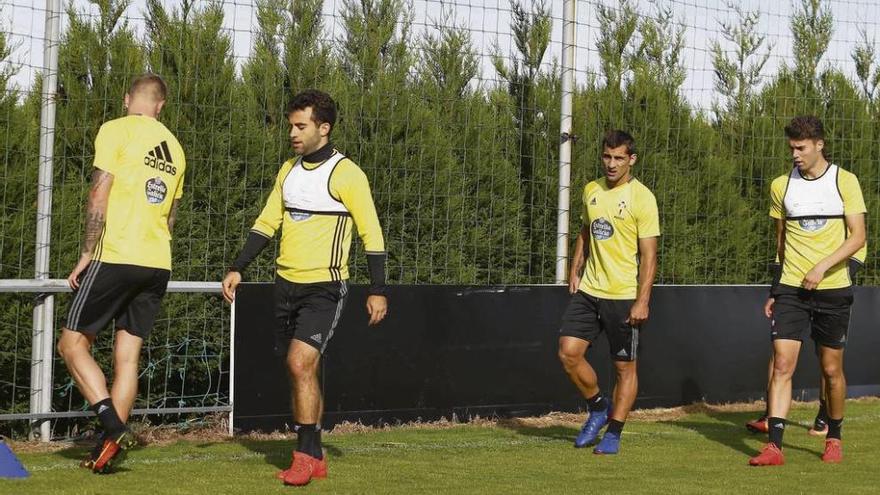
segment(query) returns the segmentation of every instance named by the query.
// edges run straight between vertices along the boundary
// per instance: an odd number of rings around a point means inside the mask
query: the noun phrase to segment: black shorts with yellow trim
[[[134,335],[147,339],[152,330],[170,279],[170,270],[126,264],[118,264],[99,261],[92,261],[80,275],[78,288],[74,292],[65,327],[86,334],[95,335],[106,327],[112,320],[116,330],[125,330]]]
[[[784,339],[801,341],[807,335],[819,345],[835,349],[843,349],[846,344],[853,298],[852,287],[838,289],[812,290],[784,285],[779,285],[774,291],[773,316],[771,322],[771,340]]]
[[[619,300],[598,298],[580,291],[573,295],[563,316],[560,336],[576,337],[588,341],[592,346],[601,333],[606,333],[609,343],[611,358],[616,361],[636,361],[639,343],[639,329],[627,323],[630,310],[635,300],[631,299]]]
[[[335,330],[347,300],[348,280],[311,283],[297,283],[289,281],[277,275],[274,287],[275,313],[277,321],[276,342],[276,353],[280,355],[286,354],[291,339],[299,340],[310,345],[323,354]]]

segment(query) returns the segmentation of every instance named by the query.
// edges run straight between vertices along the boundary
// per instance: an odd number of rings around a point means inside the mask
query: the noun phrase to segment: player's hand
[[[771,297],[770,296],[764,306],[764,313],[767,318],[772,318],[773,314],[773,306],[775,302],[775,298]]]
[[[639,326],[648,319],[649,313],[649,307],[647,302],[636,300],[630,310],[629,315],[626,321],[629,325],[636,327]]]
[[[367,312],[370,316],[369,325],[376,325],[384,319],[387,313],[387,297],[380,295],[371,295],[367,297],[366,306]]]
[[[234,301],[236,290],[242,279],[241,274],[236,271],[229,271],[222,281],[222,291],[224,299],[230,304]]]
[[[805,289],[810,290],[816,289],[823,279],[826,270],[821,264],[817,264],[807,273],[803,280],[801,284]]]
[[[580,281],[581,277],[574,273],[570,274],[568,288],[570,294],[575,294],[580,286]]]
[[[90,256],[83,255],[80,259],[68,277],[67,280],[70,287],[75,290],[79,288],[80,283],[79,278],[83,271],[88,267],[91,262]]]

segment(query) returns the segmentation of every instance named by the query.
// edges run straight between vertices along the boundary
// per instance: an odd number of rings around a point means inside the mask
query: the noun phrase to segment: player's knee
[[[139,353],[118,352],[114,356],[114,369],[117,373],[133,369],[137,371],[139,364]]]
[[[577,366],[577,365],[583,358],[582,354],[571,350],[564,347],[560,347],[558,351],[558,357],[563,366],[567,370],[569,370]]]
[[[83,340],[77,339],[75,334],[64,332],[63,333],[56,346],[56,350],[61,358],[66,361],[76,352],[77,348],[84,344],[88,347],[88,342]]]
[[[793,374],[796,361],[787,357],[779,356],[774,357],[773,370],[773,376],[777,378],[782,378],[789,377]]]
[[[826,363],[822,365],[822,371],[825,379],[832,385],[843,377],[843,370],[842,366],[838,363]]]
[[[637,379],[637,369],[634,362],[626,362],[626,364],[617,366],[617,375],[620,380],[633,380]]]
[[[317,360],[307,359],[300,357],[302,356],[291,355],[288,360],[288,367],[291,375],[296,379],[303,379],[310,378],[316,375],[317,371]]]

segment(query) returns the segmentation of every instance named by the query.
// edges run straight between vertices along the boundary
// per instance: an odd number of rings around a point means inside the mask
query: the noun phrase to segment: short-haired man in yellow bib
[[[771,319],[771,338],[773,342],[773,370],[768,394],[769,416],[767,421],[769,441],[758,455],[750,459],[751,466],[784,465],[782,441],[791,400],[792,381],[803,337],[808,336],[816,342],[824,382],[828,421],[828,429],[822,461],[829,463],[842,462],[841,432],[846,392],[843,361],[853,296],[848,260],[864,246],[866,235],[865,218],[866,208],[858,180],[855,175],[827,161],[824,155],[824,126],[815,116],[795,117],[785,129],[793,162],[792,170],[772,181],[770,216],[775,220],[778,257],[782,265],[779,280],[775,281],[764,310]]]

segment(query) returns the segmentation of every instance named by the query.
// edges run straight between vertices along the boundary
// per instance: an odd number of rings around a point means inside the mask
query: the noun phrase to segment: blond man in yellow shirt
[[[97,415],[103,430],[96,448],[81,465],[97,472],[105,472],[120,460],[119,453],[135,444],[135,439],[125,425],[137,394],[139,357],[143,342],[150,334],[170,277],[171,263],[171,235],[183,189],[186,160],[178,140],[157,118],[164,105],[167,91],[164,81],[158,75],[146,74],[135,79],[124,98],[127,116],[103,123],[95,140],[94,170],[86,210],[86,227],[80,259],[68,277],[74,295],[66,322],[57,345],[60,354],[82,394]],[[116,322],[113,354],[114,370],[112,389],[108,390],[105,376],[90,353],[96,335],[112,321]]]

